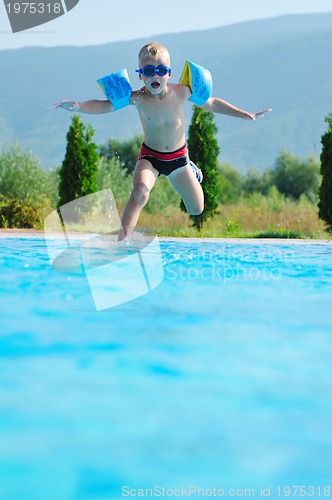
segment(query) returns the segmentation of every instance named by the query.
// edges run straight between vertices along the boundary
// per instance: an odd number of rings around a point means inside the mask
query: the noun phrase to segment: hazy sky
[[[13,48],[31,45],[47,46],[62,45],[86,45],[133,39],[142,37],[150,40],[152,36],[160,34],[210,28],[253,19],[273,17],[289,13],[332,12],[332,0],[209,0],[198,2],[194,0],[167,0],[163,2],[159,0],[122,0],[81,0],[77,6],[65,15],[51,22],[27,31],[13,34],[11,30],[4,5],[0,0],[0,49]]]

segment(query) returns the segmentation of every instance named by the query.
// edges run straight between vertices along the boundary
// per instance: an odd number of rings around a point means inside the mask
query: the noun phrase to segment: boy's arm
[[[76,112],[92,114],[101,114],[110,112],[114,111],[114,107],[112,103],[108,100],[91,100],[79,102],[72,100],[63,100],[55,104],[55,108],[61,108],[69,111]]]
[[[267,109],[263,111],[252,113],[238,108],[224,100],[215,97],[211,97],[205,104],[201,106],[203,108],[214,113],[222,114],[230,116],[235,117],[241,118],[249,120],[254,120],[259,117],[261,117],[265,114],[272,111],[272,109]]]

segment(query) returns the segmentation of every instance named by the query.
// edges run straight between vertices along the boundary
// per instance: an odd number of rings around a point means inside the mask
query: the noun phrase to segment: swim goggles
[[[142,74],[147,77],[152,77],[156,73],[162,77],[168,75],[166,74],[171,74],[171,68],[168,67],[164,65],[160,65],[157,67],[155,67],[151,65],[147,65],[143,67],[135,70],[137,73]]]

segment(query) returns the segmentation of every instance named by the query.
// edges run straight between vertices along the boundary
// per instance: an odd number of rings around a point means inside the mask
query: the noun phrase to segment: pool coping
[[[157,237],[161,241],[192,242],[210,242],[236,244],[267,244],[310,245],[320,244],[321,245],[332,245],[332,239],[299,239],[277,238],[220,238],[197,238],[175,237]],[[43,230],[12,229],[11,229],[0,229],[0,239],[9,238],[26,238],[39,237],[44,238],[45,234]],[[92,234],[90,233],[76,233],[78,236]],[[59,233],[53,232],[52,235],[55,239]]]

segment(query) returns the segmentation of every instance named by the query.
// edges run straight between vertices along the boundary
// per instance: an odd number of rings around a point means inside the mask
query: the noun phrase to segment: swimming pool
[[[270,486],[270,498],[278,498],[288,491],[276,489],[299,485],[314,486],[314,498],[326,497],[332,482],[332,313],[332,244],[318,244],[168,240],[160,240],[165,273],[163,282],[148,294],[116,307],[97,312],[85,277],[55,272],[50,265],[44,238],[37,236],[27,238],[0,238],[1,314],[0,363],[0,498],[7,500],[124,498],[153,493],[157,496],[220,496],[249,496],[249,490],[259,497]]]

